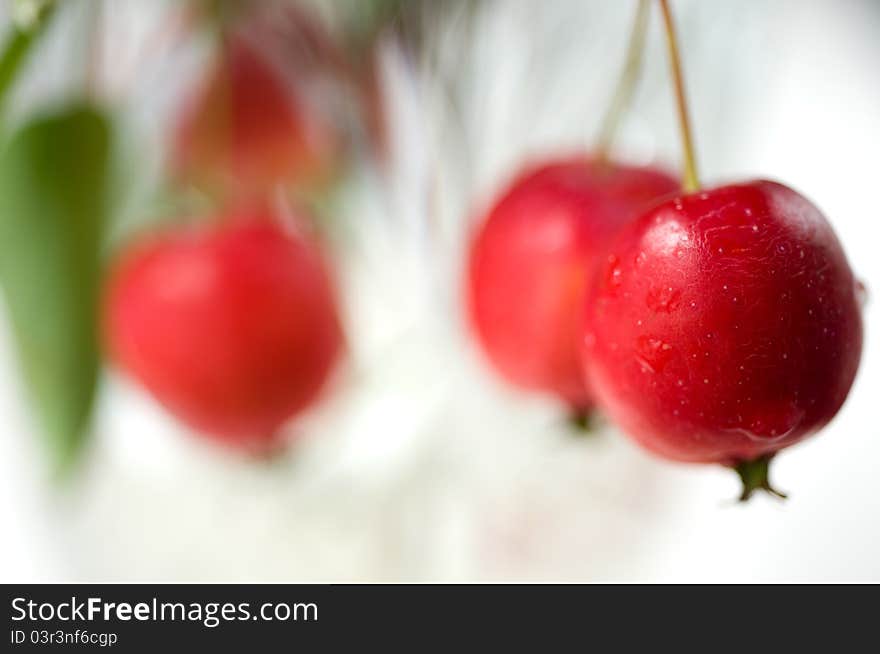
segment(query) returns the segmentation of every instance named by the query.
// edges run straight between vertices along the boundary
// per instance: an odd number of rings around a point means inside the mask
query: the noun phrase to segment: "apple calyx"
[[[741,461],[731,466],[739,476],[743,486],[741,494],[737,500],[742,503],[749,500],[757,490],[764,491],[779,499],[784,500],[788,497],[785,493],[779,491],[772,486],[769,480],[769,466],[775,454],[768,454],[749,461]]]

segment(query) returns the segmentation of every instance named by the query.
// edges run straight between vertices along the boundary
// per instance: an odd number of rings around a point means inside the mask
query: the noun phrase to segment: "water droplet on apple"
[[[652,289],[647,295],[646,302],[649,308],[656,312],[662,312],[669,313],[676,309],[680,303],[681,299],[681,291],[677,290],[670,286]]]

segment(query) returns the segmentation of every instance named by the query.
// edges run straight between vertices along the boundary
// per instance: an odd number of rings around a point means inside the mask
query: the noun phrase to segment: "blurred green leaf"
[[[14,6],[20,14],[27,10],[29,19],[19,18],[21,24],[12,26],[0,53],[0,115],[5,107],[10,88],[17,77],[28,54],[48,25],[55,5],[45,1],[38,3],[32,1],[29,5],[20,2]]]
[[[11,12],[13,23],[23,30],[29,30],[33,28],[54,8],[55,0],[12,0]]]
[[[111,201],[111,126],[106,116],[90,108],[73,108],[31,121],[12,135],[0,154],[0,279],[8,305],[23,372],[46,433],[56,469],[63,473],[75,462],[84,442],[98,374],[97,322],[101,244]]]

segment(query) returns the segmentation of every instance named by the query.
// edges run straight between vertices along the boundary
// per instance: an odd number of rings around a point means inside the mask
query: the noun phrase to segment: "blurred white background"
[[[298,439],[288,455],[270,465],[244,461],[189,435],[137,388],[111,372],[103,383],[88,466],[79,482],[62,495],[51,490],[18,375],[6,319],[0,321],[0,581],[88,580],[445,581],[489,580],[728,581],[880,581],[880,474],[880,423],[875,412],[880,389],[880,352],[876,338],[880,269],[877,197],[880,137],[880,4],[870,0],[675,0],[703,182],[770,176],[799,189],[827,213],[869,295],[862,366],[848,402],[826,431],[776,458],[773,480],[792,497],[785,503],[761,496],[744,506],[733,505],[739,485],[733,473],[719,468],[669,464],[647,456],[609,427],[593,438],[573,437],[555,403],[516,393],[496,380],[469,339],[460,306],[461,261],[470,221],[525,158],[589,145],[619,70],[635,2],[499,0],[483,3],[467,24],[461,3],[433,26],[426,61],[416,65],[390,43],[383,50],[383,84],[391,109],[391,158],[387,173],[361,168],[338,206],[349,231],[335,240],[351,355],[325,403],[289,429]],[[619,155],[632,160],[678,162],[677,130],[658,13],[654,10],[643,82],[619,140]],[[191,53],[166,73],[141,72],[123,109],[134,136],[156,148],[173,98],[199,53]],[[109,19],[107,85],[133,79],[119,70],[167,2],[115,0]],[[70,84],[61,44],[37,56],[18,99],[21,107],[51,86]]]

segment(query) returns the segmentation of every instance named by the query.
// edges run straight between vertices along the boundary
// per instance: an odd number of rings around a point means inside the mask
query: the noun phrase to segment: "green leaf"
[[[41,419],[56,469],[65,473],[75,461],[84,443],[99,370],[97,326],[101,244],[111,205],[111,125],[106,117],[92,108],[73,108],[34,120],[14,133],[0,154],[0,280],[7,302],[24,376]]]
[[[49,23],[54,10],[54,4],[46,2],[35,3],[33,1],[27,4],[20,2],[15,7],[23,7],[29,11],[30,20],[21,19],[22,24],[18,26],[13,25],[8,35],[0,56],[0,116],[3,112],[10,90],[30,52],[34,45],[45,31]],[[20,8],[17,13],[25,13]]]

